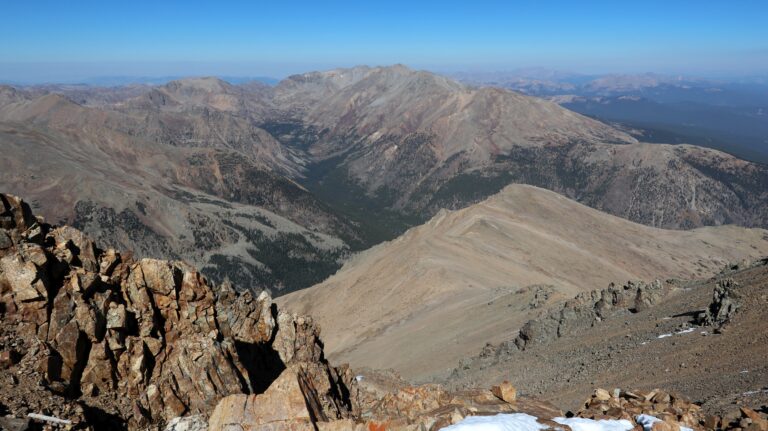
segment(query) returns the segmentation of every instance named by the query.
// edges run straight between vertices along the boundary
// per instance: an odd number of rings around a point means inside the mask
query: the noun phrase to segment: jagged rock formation
[[[660,281],[656,280],[650,283],[629,281],[618,288],[613,282],[608,288],[580,293],[573,298],[566,301],[558,308],[549,311],[543,316],[529,320],[522,325],[514,339],[495,345],[491,343],[486,344],[477,356],[479,360],[507,355],[516,350],[524,350],[548,344],[562,337],[577,336],[591,328],[599,325],[602,320],[626,314],[635,313],[647,310],[661,301],[671,288]],[[543,292],[542,287],[536,287],[536,293]],[[539,300],[534,296],[533,304],[538,304]],[[472,359],[461,361],[462,363],[471,363]],[[458,368],[452,372],[458,374]]]
[[[328,380],[313,380],[310,373],[303,366],[295,366],[284,370],[262,395],[237,394],[226,397],[219,402],[211,414],[208,424],[208,431],[223,431],[235,429],[248,430],[255,430],[262,426],[270,426],[274,429],[307,430],[315,430],[314,423],[332,420],[347,419],[351,417],[350,407],[339,404],[328,405],[328,401],[321,394],[330,392]],[[314,386],[319,383],[326,387]],[[341,394],[337,394],[341,400]]]
[[[613,283],[608,288],[581,293],[571,300],[566,301],[560,310],[552,311],[544,317],[530,320],[523,325],[514,341],[514,345],[521,350],[525,349],[537,344],[545,344],[558,338],[577,334],[582,331],[593,326],[601,320],[620,313],[643,311],[656,304],[664,295],[664,285],[657,280],[651,283],[637,282],[629,282],[620,287],[616,287]]]
[[[19,362],[19,375],[39,378],[47,390],[71,399],[80,399],[89,412],[81,412],[82,426],[97,424],[137,428],[189,414],[207,413],[223,397],[232,394],[258,394],[267,389],[286,367],[301,367],[303,380],[314,389],[317,410],[332,419],[348,417],[351,413],[350,388],[354,382],[347,368],[331,368],[324,359],[318,329],[310,318],[295,317],[277,309],[266,292],[254,297],[250,292],[238,293],[226,284],[214,290],[200,273],[186,263],[149,259],[135,260],[112,249],[101,250],[79,230],[69,227],[54,227],[34,218],[28,205],[12,195],[0,195],[0,308],[3,332],[14,339],[13,362]],[[27,395],[1,390],[0,403],[13,408],[24,402]],[[114,398],[113,419],[93,412]]]
[[[713,297],[712,302],[707,309],[697,316],[697,323],[701,325],[722,327],[729,322],[740,306],[740,296],[737,290],[738,284],[729,278],[717,283],[713,293]]]

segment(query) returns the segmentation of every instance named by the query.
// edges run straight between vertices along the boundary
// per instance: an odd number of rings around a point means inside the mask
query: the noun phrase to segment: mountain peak
[[[385,66],[378,66],[373,69],[377,70],[386,71],[394,73],[405,74],[409,74],[417,72],[417,71],[401,63]]]
[[[172,81],[163,87],[171,91],[177,91],[187,89],[191,89],[209,92],[223,92],[232,88],[232,85],[219,78],[211,76],[201,77],[185,78]]]
[[[280,83],[280,87],[286,89],[304,85],[319,85],[328,86],[336,90],[353,86],[365,80],[374,85],[383,80],[396,80],[403,81],[415,77],[434,79],[440,81],[449,81],[449,79],[426,71],[412,69],[402,64],[396,64],[387,66],[374,66],[360,65],[348,68],[340,68],[322,71],[309,72],[290,76]]]

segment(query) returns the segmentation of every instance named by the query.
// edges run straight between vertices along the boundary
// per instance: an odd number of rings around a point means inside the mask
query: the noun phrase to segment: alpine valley
[[[768,166],[676,138],[671,143],[647,142],[631,123],[605,123],[569,110],[563,94],[516,81],[506,89],[395,65],[308,72],[271,83],[203,77],[105,87],[67,84],[0,86],[0,430],[22,431],[39,429],[208,431],[513,429],[519,431],[692,431],[715,430],[768,431]],[[594,84],[624,92],[625,77],[578,87],[591,98]],[[599,113],[613,109],[600,99]]]
[[[36,211],[51,220],[72,224],[106,245],[132,250],[138,255],[186,259],[214,281],[230,280],[239,288],[270,289],[277,295],[314,285],[335,272],[350,254],[392,238],[434,216],[441,208],[458,209],[481,201],[511,183],[529,184],[552,190],[595,209],[649,226],[676,229],[728,224],[757,227],[768,226],[768,168],[715,150],[692,146],[643,143],[623,132],[547,101],[498,88],[469,87],[445,77],[399,65],[388,67],[359,67],[291,76],[274,86],[253,82],[233,85],[215,78],[182,79],[163,85],[130,85],[119,87],[64,85],[0,87],[0,139],[4,155],[0,162],[0,181],[5,191],[25,197]]]

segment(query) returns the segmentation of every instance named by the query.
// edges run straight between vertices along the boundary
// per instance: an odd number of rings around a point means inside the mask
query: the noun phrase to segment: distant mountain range
[[[140,255],[184,258],[201,267],[216,282],[228,277],[239,288],[274,289],[278,294],[311,286],[335,272],[350,253],[390,239],[433,216],[442,208],[457,209],[479,202],[514,182],[548,188],[596,209],[647,225],[680,229],[733,223],[748,226],[768,226],[768,167],[713,150],[694,146],[643,143],[629,127],[618,128],[576,113],[552,102],[505,89],[468,86],[446,77],[397,65],[389,67],[360,67],[294,75],[273,86],[253,81],[235,85],[217,78],[187,78],[160,85],[139,84],[114,87],[55,85],[24,87],[0,86],[0,183],[5,191],[27,197],[39,213],[60,216],[106,245],[135,250]]]
[[[616,75],[585,75],[540,69],[522,69],[518,71],[490,73],[459,73],[454,76],[464,83],[482,86],[496,86],[550,99],[574,111],[608,122],[618,122],[642,141],[693,144],[719,149],[750,160],[768,163],[768,82],[765,77],[725,80],[706,79],[686,76],[671,76],[651,73]]]
[[[98,76],[63,82],[58,82],[58,84],[62,84],[84,86],[109,87],[114,87],[132,85],[163,85],[173,81],[187,78],[187,76],[179,75],[170,75],[168,76]],[[224,75],[217,78],[232,84],[240,84],[254,81],[263,83],[269,85],[276,85],[280,80],[276,78],[263,76],[230,76]],[[44,86],[45,84],[16,81],[0,81],[0,84],[23,86]]]

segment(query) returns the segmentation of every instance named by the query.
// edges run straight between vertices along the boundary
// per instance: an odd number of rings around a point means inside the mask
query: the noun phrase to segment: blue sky
[[[4,20],[0,28],[0,80],[35,81],[73,80],[95,76],[116,75],[140,76],[189,75],[281,76],[302,71],[360,64],[402,64],[440,71],[478,70],[495,71],[526,67],[542,67],[589,73],[610,72],[645,72],[748,75],[768,73],[768,2],[764,1],[492,1],[397,1],[379,2],[353,1],[294,1],[288,2],[214,1],[8,1],[0,0]]]

